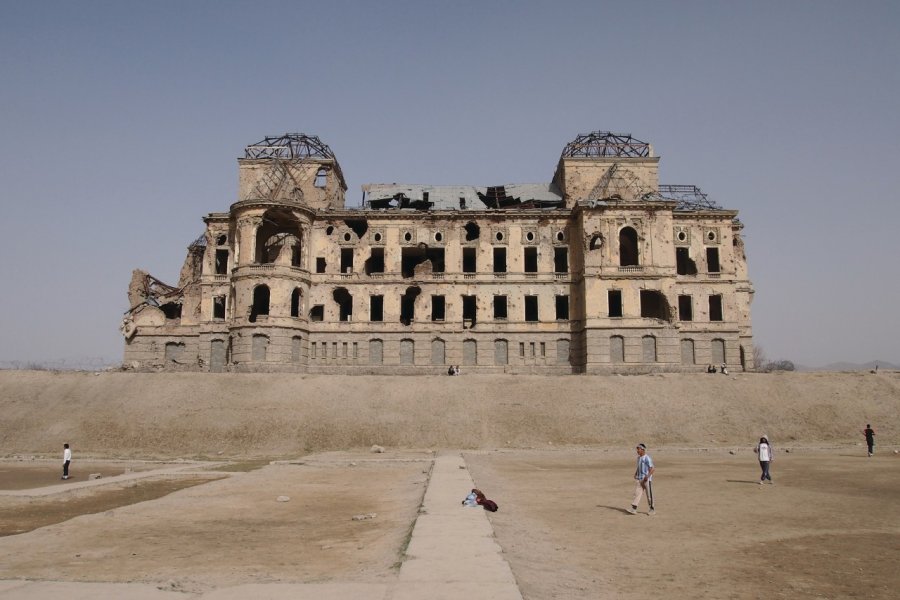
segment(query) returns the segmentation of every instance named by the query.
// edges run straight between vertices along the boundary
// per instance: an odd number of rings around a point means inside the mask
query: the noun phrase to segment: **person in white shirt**
[[[66,480],[70,477],[68,472],[72,456],[71,450],[68,443],[64,443],[63,466],[63,475],[61,479]]]
[[[758,444],[754,451],[758,456],[762,474],[759,483],[761,486],[767,480],[771,483],[773,483],[770,473],[770,464],[774,459],[774,450],[767,438],[764,436],[760,438],[759,444]]]
[[[634,478],[636,481],[634,496],[631,508],[626,511],[631,514],[637,514],[638,505],[644,492],[646,491],[649,507],[648,515],[654,515],[655,511],[652,490],[652,478],[655,468],[652,459],[646,452],[646,445],[641,443],[636,446],[636,451],[638,456]]]

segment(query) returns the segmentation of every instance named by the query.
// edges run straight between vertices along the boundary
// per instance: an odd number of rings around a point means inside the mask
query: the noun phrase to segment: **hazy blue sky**
[[[483,185],[550,180],[563,146],[578,134],[600,129],[629,133],[655,145],[662,183],[697,184],[720,205],[740,210],[756,296],[752,307],[755,338],[770,356],[806,364],[879,359],[900,363],[900,235],[900,2],[421,2],[2,2],[0,6],[0,241],[0,362],[99,357],[120,361],[123,344],[118,328],[133,267],[175,284],[188,244],[203,232],[203,215],[226,210],[236,199],[237,164],[244,147],[266,136],[298,131],[319,135],[335,152],[347,178],[349,203],[358,204],[363,182],[400,182]]]

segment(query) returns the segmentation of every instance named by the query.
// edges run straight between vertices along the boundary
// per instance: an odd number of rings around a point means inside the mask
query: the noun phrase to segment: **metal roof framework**
[[[692,185],[666,185],[660,184],[658,194],[660,199],[677,202],[675,210],[680,211],[707,210],[723,210],[721,206],[709,199],[706,193],[702,192],[698,186]]]
[[[246,146],[245,151],[245,158],[252,159],[278,158],[288,160],[311,158],[329,159],[336,160],[335,155],[328,145],[322,142],[317,136],[300,133],[288,133],[281,136],[267,136],[262,141]]]
[[[614,133],[607,131],[596,131],[586,134],[579,134],[576,139],[568,143],[562,151],[561,158],[596,158],[609,157],[642,158],[650,157],[652,153],[651,144],[632,138],[631,134],[621,133]]]

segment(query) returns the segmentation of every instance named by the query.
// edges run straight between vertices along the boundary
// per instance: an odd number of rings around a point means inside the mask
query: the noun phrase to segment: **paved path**
[[[479,507],[463,507],[460,502],[474,485],[460,453],[442,453],[435,458],[421,513],[417,520],[397,579],[390,583],[249,584],[219,589],[200,594],[181,592],[149,584],[56,582],[0,580],[0,600],[118,600],[124,598],[131,600],[311,600],[468,600],[488,597],[492,600],[523,600],[516,582],[496,540],[486,512]]]

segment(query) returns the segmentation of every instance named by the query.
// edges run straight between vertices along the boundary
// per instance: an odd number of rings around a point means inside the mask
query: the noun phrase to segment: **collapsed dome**
[[[652,156],[652,149],[650,144],[636,139],[629,134],[614,133],[606,131],[597,131],[587,134],[581,134],[565,146],[561,158],[585,158],[608,157],[643,158]]]
[[[290,133],[277,137],[265,137],[262,141],[246,146],[245,151],[245,159],[264,159],[268,158],[291,159],[316,158],[335,160],[335,156],[331,149],[316,136],[299,133]]]

